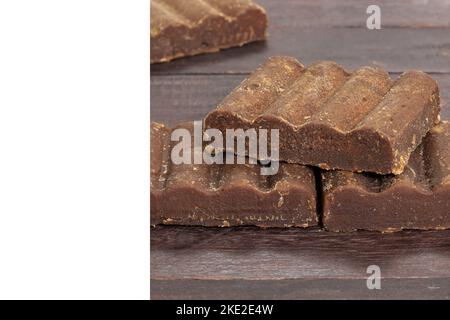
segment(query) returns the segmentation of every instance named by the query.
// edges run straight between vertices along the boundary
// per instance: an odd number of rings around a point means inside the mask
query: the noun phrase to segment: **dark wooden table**
[[[239,299],[243,298],[264,299],[409,298],[433,298],[450,299],[450,231],[407,231],[391,234],[360,232],[344,234],[329,233],[316,229],[272,229],[262,230],[248,227],[219,229],[211,228],[159,226],[151,230],[151,298],[156,299]],[[407,69],[421,69],[431,74],[439,83],[443,102],[442,119],[450,120],[450,56],[450,4],[449,0],[411,1],[376,1],[381,8],[381,30],[366,30],[366,8],[372,1],[347,0],[341,1],[314,0],[257,0],[268,12],[270,23],[268,40],[264,43],[256,43],[214,54],[203,55],[151,66],[151,121],[159,121],[171,125],[182,120],[200,120],[257,66],[270,56],[282,54],[294,56],[307,65],[316,60],[334,60],[350,70],[362,65],[376,65],[385,68],[395,77]],[[378,265],[381,270],[381,290],[368,290],[366,284],[368,265]]]

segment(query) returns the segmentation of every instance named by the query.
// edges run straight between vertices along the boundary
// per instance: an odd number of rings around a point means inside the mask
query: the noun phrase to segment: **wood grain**
[[[166,75],[166,76],[151,77],[152,94],[151,95],[151,113],[152,121],[164,122],[168,125],[173,125],[177,122],[191,120],[201,120],[211,110],[243,80],[248,75]],[[446,120],[450,120],[450,107],[448,103],[450,100],[450,74],[431,74],[438,82],[440,87],[442,103],[443,107],[441,117]],[[399,74],[391,74],[392,78],[396,78]]]
[[[287,229],[276,229],[234,228],[228,229],[185,227],[166,227],[162,226],[151,230],[152,247],[152,279],[181,279],[191,278],[207,280],[220,280],[243,279],[250,280],[327,278],[354,279],[366,279],[366,267],[373,264],[381,266],[383,277],[388,278],[435,277],[450,277],[450,231],[430,231],[426,232],[408,231],[390,234],[372,233],[373,232],[334,233],[317,230]]]
[[[418,279],[382,279],[381,284],[381,290],[367,290],[365,279],[316,279],[260,280],[256,281],[248,280],[202,280],[182,279],[170,281],[162,280],[151,280],[151,299],[224,299],[229,300],[246,299],[257,300],[261,299],[268,300],[280,300],[315,299],[319,300],[328,299],[404,299],[408,300],[419,299],[450,299],[450,278]]]
[[[319,0],[281,0],[277,1],[269,0],[255,0],[266,9],[272,26],[286,26],[294,25],[306,28],[331,27],[365,27],[367,18],[366,9],[371,4],[376,4],[380,6],[382,27],[400,27],[425,28],[450,27],[450,1],[446,0],[411,1],[407,0],[395,1],[387,0],[371,1],[351,0],[341,1]]]
[[[155,64],[151,65],[151,72],[153,76],[160,74],[200,74],[249,73],[271,56],[278,55],[295,56],[305,64],[309,64],[317,60],[334,60],[349,69],[368,64],[379,66],[391,72],[401,72],[408,69],[419,69],[429,72],[435,72],[439,73],[450,72],[450,32],[448,28],[420,29],[393,28],[389,29],[371,30],[364,28],[333,28],[309,29],[296,26],[292,27],[277,27],[271,26],[269,30],[269,36],[267,41],[254,43],[238,48],[227,49],[213,54],[207,54],[176,60],[169,63]]]
[[[151,255],[152,298],[201,299],[211,297],[229,299],[266,299],[335,298],[407,298],[430,297],[450,298],[450,231],[430,231],[424,232],[410,231],[388,234],[371,232],[331,233],[315,229],[306,230],[300,229],[212,228],[159,226],[151,230]],[[382,285],[381,293],[366,288],[367,266],[376,264],[381,267]]]

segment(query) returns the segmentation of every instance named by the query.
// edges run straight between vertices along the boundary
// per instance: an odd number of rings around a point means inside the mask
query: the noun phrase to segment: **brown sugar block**
[[[335,62],[319,61],[306,68],[295,59],[288,57],[271,57],[226,97],[215,110],[211,111],[204,120],[206,128],[216,128],[221,130],[241,128],[280,129],[279,150],[279,160],[295,163],[318,166],[324,169],[341,169],[356,172],[366,171],[383,174],[401,174],[410,156],[430,129],[439,121],[440,103],[437,83],[428,75],[420,71],[408,71],[401,75],[399,79],[392,81],[387,72],[378,68],[370,67],[361,67],[350,74]]]
[[[434,127],[426,137],[421,145],[413,152],[403,173],[396,176],[355,173],[343,171],[322,171],[323,199],[323,222],[326,229],[332,231],[374,230],[388,232],[406,229],[443,229],[450,228],[450,123],[444,122]]]
[[[264,9],[248,0],[188,0],[151,0],[151,63],[170,61],[172,59],[204,53],[218,51],[222,49],[237,46],[241,46],[247,43],[266,39],[267,17]]]
[[[170,157],[174,142],[169,141],[172,130],[161,124],[152,123],[151,130],[151,224],[158,224],[195,225],[208,226],[227,226],[250,225],[265,227],[308,227],[317,225],[315,177],[312,169],[301,165],[282,163],[275,175],[260,175],[260,164],[174,164]],[[184,128],[192,132],[192,123],[182,123],[175,128]]]

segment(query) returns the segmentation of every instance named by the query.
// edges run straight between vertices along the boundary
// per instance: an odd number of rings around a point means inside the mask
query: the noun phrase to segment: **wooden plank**
[[[196,76],[188,75],[190,76],[165,76],[151,77],[151,115],[152,121],[157,121],[166,123],[172,125],[178,122],[188,120],[200,120],[224,98],[235,87],[246,77],[245,75],[211,76],[200,75]]]
[[[241,279],[245,280],[320,279],[365,279],[368,265],[378,265],[381,269],[382,277],[399,279],[408,278],[441,278],[450,277],[450,231],[406,231],[390,234],[384,234],[371,232],[333,233],[320,230],[284,229],[228,228],[224,229],[212,228],[158,226],[151,230],[151,275],[154,280],[194,279],[201,280],[230,280]]]
[[[151,77],[151,113],[152,121],[157,121],[172,125],[180,121],[193,120],[200,120],[212,109],[244,79],[247,75],[169,75],[161,76]],[[433,74],[432,76],[439,82],[442,100],[444,106],[442,112],[442,119],[450,120],[450,107],[447,102],[450,101],[450,74]],[[393,79],[399,74],[392,74]]]
[[[228,300],[241,299],[255,300],[260,299],[268,300],[273,299],[277,300],[312,299],[416,299],[450,299],[450,278],[444,278],[419,278],[417,279],[381,279],[381,290],[367,290],[365,279],[313,279],[303,280],[299,279],[279,280],[261,280],[257,281],[239,280],[202,280],[182,279],[173,281],[169,280],[151,280],[151,299],[224,299]]]
[[[364,27],[368,16],[365,11],[370,4],[376,4],[380,6],[381,12],[381,27],[450,27],[450,1],[446,0],[410,1],[400,1],[382,0],[376,1],[346,0],[342,1],[318,0],[313,1],[307,0],[256,0],[256,2],[263,6],[268,13],[271,25],[276,26],[294,25],[306,28],[329,27]]]
[[[298,57],[305,65],[317,60],[333,60],[350,69],[369,64],[382,67],[391,72],[401,72],[408,69],[419,69],[429,72],[450,72],[450,34],[449,29],[442,28],[430,29],[393,29],[371,30],[363,28],[336,28],[310,29],[294,26],[296,27],[271,27],[269,33],[269,39],[265,42],[252,43],[242,47],[225,50],[212,54],[202,55],[176,60],[169,63],[155,64],[151,65],[151,74],[212,74],[235,73],[249,73],[271,56],[278,55],[285,55]]]

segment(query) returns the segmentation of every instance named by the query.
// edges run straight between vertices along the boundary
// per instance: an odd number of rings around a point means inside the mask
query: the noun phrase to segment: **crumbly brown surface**
[[[256,164],[184,164],[176,165],[171,162],[170,157],[171,151],[175,143],[170,141],[170,135],[172,130],[161,124],[152,123],[151,130],[151,218],[152,224],[167,224],[217,226],[225,227],[240,225],[254,225],[262,227],[308,227],[317,225],[315,179],[312,169],[304,166],[293,164],[281,163],[277,174],[270,176],[264,176],[260,174],[260,166]],[[175,128],[184,128],[192,132],[192,123],[184,123]]]
[[[222,49],[237,46],[241,46],[247,43],[266,39],[267,17],[264,9],[248,0],[188,0],[151,0],[151,63],[164,62],[186,56],[218,51]]]
[[[325,228],[331,231],[352,231],[360,229],[389,232],[405,229],[445,229],[450,228],[450,123],[444,122],[434,127],[426,137],[421,145],[413,152],[403,173],[399,175],[379,175],[355,173],[344,171],[326,171],[322,172],[323,198],[323,221]]]
[[[318,166],[324,169],[340,169],[358,172],[365,171],[383,174],[401,174],[411,155],[427,133],[439,120],[440,103],[437,83],[428,75],[420,71],[407,71],[395,81],[391,80],[387,72],[378,68],[370,67],[361,67],[350,74],[335,62],[319,61],[306,68],[298,61],[289,57],[271,57],[226,97],[215,110],[211,111],[205,118],[205,128],[218,128],[223,131],[228,128],[263,128],[280,130],[280,160],[295,163]]]

